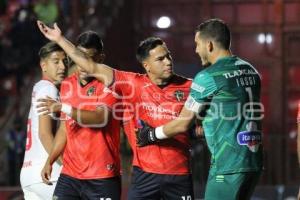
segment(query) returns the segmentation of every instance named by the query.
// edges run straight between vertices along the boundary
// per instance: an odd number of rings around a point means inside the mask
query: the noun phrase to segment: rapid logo
[[[250,151],[253,152],[257,152],[261,143],[262,139],[261,131],[257,130],[257,126],[255,122],[249,122],[246,127],[247,131],[243,131],[238,133],[237,136],[237,141],[239,145],[247,145]]]
[[[179,102],[183,100],[184,96],[184,92],[180,90],[176,90],[174,93],[175,98],[176,96],[177,101],[179,101]]]
[[[95,87],[93,86],[91,87],[87,90],[87,94],[88,96],[92,96],[95,92]]]

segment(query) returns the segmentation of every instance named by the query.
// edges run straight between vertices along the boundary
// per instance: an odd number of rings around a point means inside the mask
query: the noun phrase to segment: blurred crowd
[[[4,141],[4,145],[0,144],[1,147],[6,147],[7,156],[6,156],[9,172],[10,180],[7,180],[9,185],[19,185],[19,180],[18,171],[20,162],[23,158],[26,125],[27,113],[20,114],[19,108],[23,106],[25,98],[18,98],[24,94],[24,91],[28,91],[28,82],[39,76],[38,52],[41,46],[47,42],[38,30],[36,23],[37,19],[51,25],[55,22],[58,22],[63,31],[68,38],[72,40],[82,31],[91,29],[97,32],[103,37],[105,34],[105,28],[110,26],[113,18],[117,16],[118,12],[118,8],[122,5],[123,0],[33,0],[0,0],[0,131],[7,134],[0,136],[0,142]],[[7,115],[11,115],[12,112],[16,113],[14,122],[9,131],[3,129],[5,123],[7,123]],[[12,97],[18,100],[13,105]],[[9,106],[14,109],[8,111]]]

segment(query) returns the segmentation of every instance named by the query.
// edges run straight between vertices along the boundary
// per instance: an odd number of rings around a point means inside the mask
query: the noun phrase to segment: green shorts
[[[258,171],[254,172],[248,172],[229,174],[218,175],[210,173],[208,179],[205,192],[205,200],[246,200],[250,199],[251,196],[253,192],[261,174],[261,171]]]

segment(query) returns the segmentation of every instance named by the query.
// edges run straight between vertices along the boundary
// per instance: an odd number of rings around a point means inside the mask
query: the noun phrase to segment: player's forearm
[[[107,123],[108,121],[109,115],[108,111],[103,110],[97,111],[93,111],[81,110],[74,108],[72,108],[72,118],[76,120],[79,123],[83,125],[95,125],[104,127]]]
[[[51,165],[61,156],[65,147],[67,141],[66,137],[65,132],[61,131],[58,131],[55,137],[53,146],[50,155],[49,153],[48,161]]]
[[[190,127],[194,118],[194,114],[193,112],[188,110],[183,107],[183,108],[179,115],[176,119],[171,121],[163,126],[161,135],[165,134],[167,138],[168,137],[172,137],[180,133],[187,132]]]
[[[44,148],[49,155],[50,153],[52,148],[54,137],[53,139],[53,135],[52,132],[49,132],[41,130],[41,132],[39,134],[39,138]]]
[[[163,131],[165,135],[169,138],[174,136],[180,133],[187,132],[189,129],[191,121],[179,118],[176,119],[170,122],[163,126]]]
[[[85,54],[81,51],[79,49],[63,36],[62,36],[56,41],[58,45],[62,47],[62,48],[73,61],[82,68],[86,71],[91,74],[94,73],[95,65],[93,61]]]
[[[59,159],[60,156],[63,151],[63,148],[59,147],[55,147],[57,148],[53,148],[53,149],[49,155],[48,158],[47,162],[51,165],[58,159]],[[59,161],[62,162],[62,160]]]
[[[96,63],[87,55],[65,38],[65,37],[61,36],[59,40],[57,42],[76,64],[87,72],[89,75],[94,77],[105,84],[105,85],[109,85],[112,83],[113,79],[113,69],[106,65],[102,64]]]

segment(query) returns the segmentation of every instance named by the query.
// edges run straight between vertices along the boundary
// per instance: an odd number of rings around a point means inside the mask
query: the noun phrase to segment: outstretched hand
[[[37,112],[41,114],[46,115],[53,113],[57,113],[61,111],[61,107],[62,107],[61,103],[47,96],[46,98],[42,98],[37,100],[38,105],[36,106],[37,110]]]
[[[158,140],[155,134],[155,128],[152,127],[148,125],[148,124],[141,120],[139,120],[139,124],[140,122],[138,129],[136,131],[137,145],[140,147],[147,146],[147,145],[155,143]]]
[[[62,38],[62,33],[60,29],[57,25],[57,23],[54,23],[54,27],[52,28],[51,28],[41,21],[37,20],[37,24],[40,31],[42,32],[45,37],[52,41],[57,42]]]

